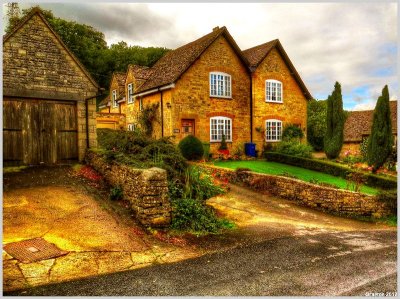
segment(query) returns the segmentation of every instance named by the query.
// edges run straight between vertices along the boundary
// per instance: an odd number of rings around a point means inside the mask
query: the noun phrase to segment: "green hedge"
[[[306,158],[291,156],[279,153],[271,152],[267,152],[263,155],[268,161],[272,161],[287,164],[321,172],[344,178],[351,172],[356,172],[348,168],[329,161],[324,161]],[[397,180],[395,179],[387,178],[372,174],[365,173],[366,179],[367,177],[366,185],[377,188],[384,189],[397,189]]]

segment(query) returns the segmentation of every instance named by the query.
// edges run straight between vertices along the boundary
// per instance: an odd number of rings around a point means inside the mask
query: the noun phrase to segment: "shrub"
[[[243,156],[245,152],[244,149],[245,148],[244,143],[238,143],[234,148],[232,152],[232,154],[239,157]]]
[[[312,147],[317,151],[323,150],[324,144],[324,138],[326,130],[326,120],[327,100],[319,100],[311,99],[307,105],[307,140]]]
[[[300,157],[311,158],[312,148],[310,145],[299,143],[301,142],[293,141],[281,141],[276,147],[276,152],[288,155],[296,156]]]
[[[270,152],[265,154],[264,157],[269,161],[273,161],[296,166],[325,173],[346,178],[349,173],[355,171],[347,167],[337,164],[333,162],[306,158],[287,155],[279,153],[274,153]],[[366,179],[366,185],[373,187],[384,189],[392,189],[397,188],[397,180],[392,178],[384,177],[368,173],[365,173]]]
[[[384,191],[380,191],[377,196],[377,199],[381,202],[385,203],[388,208],[392,211],[390,212],[394,215],[397,215],[397,190],[388,190]]]
[[[179,142],[178,146],[183,156],[188,160],[198,160],[202,158],[204,153],[203,145],[199,139],[192,135],[188,135]]]
[[[117,186],[113,187],[110,191],[109,198],[112,200],[119,200],[123,198],[123,191],[121,187],[120,186]]]
[[[203,201],[197,199],[185,198],[184,199],[172,200],[172,219],[171,228],[174,229],[193,232],[197,234],[212,233],[218,233],[222,229],[234,228],[234,224],[224,219],[219,219],[215,214],[212,208],[203,204]]]
[[[188,198],[194,198],[200,200],[205,200],[225,192],[223,188],[215,184],[213,177],[198,167],[196,166],[191,166],[186,169],[185,176],[185,185],[184,190],[183,197]]]
[[[282,133],[282,140],[286,140],[299,139],[303,138],[304,135],[303,132],[300,127],[297,126],[292,124],[291,124],[284,126]]]
[[[174,144],[167,138],[162,138],[157,140],[149,138],[138,132],[113,130],[107,129],[98,129],[97,131],[99,148],[96,152],[103,155],[108,161],[113,161],[128,165],[137,168],[142,168],[159,167],[167,170],[169,179],[181,179],[187,166],[184,158]]]

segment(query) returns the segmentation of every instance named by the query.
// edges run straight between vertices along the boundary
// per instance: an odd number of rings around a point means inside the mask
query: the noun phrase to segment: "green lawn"
[[[214,162],[215,166],[223,167],[232,169],[241,168],[248,168],[255,172],[268,174],[275,175],[280,175],[285,172],[291,175],[295,175],[298,179],[309,182],[312,179],[316,179],[320,182],[328,183],[333,184],[337,186],[341,189],[346,189],[347,181],[342,178],[319,172],[298,167],[275,162],[259,161],[222,161]],[[378,193],[378,189],[363,185],[360,192],[364,193],[374,195]]]

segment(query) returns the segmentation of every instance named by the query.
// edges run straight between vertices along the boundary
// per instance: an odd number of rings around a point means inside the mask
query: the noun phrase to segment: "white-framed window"
[[[283,93],[282,82],[275,80],[266,80],[265,86],[266,94],[265,102],[273,102],[282,103],[283,101]]]
[[[133,90],[133,83],[129,83],[127,86],[128,92],[128,104],[134,103]]]
[[[231,98],[231,76],[228,74],[220,72],[211,72],[210,75],[210,96],[215,97],[220,97]]]
[[[140,98],[139,101],[139,110],[142,111],[143,109],[143,105],[142,98]]]
[[[266,126],[265,135],[266,141],[274,142],[278,141],[281,141],[282,133],[282,121],[274,119],[268,119],[270,120],[266,120]]]
[[[118,107],[117,98],[117,92],[118,91],[114,90],[112,92],[112,104],[113,108],[114,108]]]
[[[214,117],[210,118],[210,141],[213,142],[220,142],[222,139],[222,135],[226,135],[225,136],[226,141],[232,141],[232,122],[231,118],[225,117]]]
[[[134,131],[135,129],[135,124],[131,123],[129,124],[128,125],[128,131]]]

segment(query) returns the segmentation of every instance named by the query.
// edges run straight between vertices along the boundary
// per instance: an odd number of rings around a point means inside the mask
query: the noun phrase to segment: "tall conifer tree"
[[[343,134],[345,118],[345,114],[343,110],[343,104],[342,99],[341,88],[340,84],[336,81],[334,88],[334,90],[327,100],[327,120],[326,133],[324,139],[324,150],[328,158],[331,159],[337,158],[340,154],[343,143]]]
[[[382,95],[378,99],[377,103],[374,110],[373,121],[371,131],[367,148],[367,160],[369,165],[372,166],[372,171],[375,173],[385,162],[390,154],[392,150],[393,142],[392,130],[391,115],[389,101],[389,94],[387,85],[386,84],[382,91]]]

